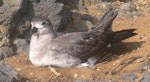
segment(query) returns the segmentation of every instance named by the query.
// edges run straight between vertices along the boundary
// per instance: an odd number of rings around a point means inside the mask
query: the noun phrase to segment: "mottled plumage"
[[[78,67],[89,66],[95,64],[96,60],[97,60],[94,56],[98,54],[103,52],[108,44],[112,44],[118,42],[119,42],[124,39],[128,38],[134,35],[136,35],[137,34],[132,32],[136,29],[130,29],[114,32],[111,29],[112,22],[117,15],[117,11],[115,9],[111,9],[101,18],[100,23],[99,23],[93,27],[90,31],[84,32],[76,32],[68,33],[61,35],[53,31],[53,28],[51,23],[48,19],[41,16],[34,17],[31,22],[32,27],[31,30],[32,34],[30,46],[30,52],[29,56],[32,63],[33,64],[37,66],[44,66],[49,65],[61,67]]]

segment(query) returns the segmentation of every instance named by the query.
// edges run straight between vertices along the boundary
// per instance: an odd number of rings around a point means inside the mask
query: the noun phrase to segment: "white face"
[[[46,34],[53,33],[53,28],[51,23],[47,18],[39,16],[35,17],[31,20],[31,26],[32,24],[31,29],[31,33],[35,35],[45,35]]]
[[[44,20],[45,21],[35,21],[31,22],[32,28],[35,27],[38,29],[44,28],[45,26],[48,22]]]
[[[31,33],[34,35],[43,35],[48,34],[52,32],[53,32],[52,26],[50,22],[46,20],[42,19],[38,19],[40,20],[35,20],[31,21],[31,26],[32,24],[31,29]]]

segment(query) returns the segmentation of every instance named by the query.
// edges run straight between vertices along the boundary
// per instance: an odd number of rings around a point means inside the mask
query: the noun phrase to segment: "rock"
[[[0,6],[4,5],[3,4],[3,1],[1,0],[0,1]]]
[[[139,68],[139,71],[144,71],[145,70],[150,72],[150,61],[148,61],[143,63],[139,66],[138,70]]]
[[[120,9],[123,10],[129,11],[136,10],[136,6],[132,3],[130,2],[126,3],[122,3],[124,4],[120,5]]]
[[[142,80],[139,82],[150,82],[150,74],[144,74]]]
[[[66,29],[63,27],[67,27],[68,22],[71,20],[71,12],[65,8],[63,3],[57,3],[56,0],[40,0],[40,2],[38,3],[33,3],[33,5],[30,5],[30,16],[34,17],[31,15],[41,15],[47,17],[51,21],[54,28],[54,30],[63,31],[61,30]]]
[[[19,26],[18,27],[20,36],[19,34],[19,38],[23,38],[27,40],[28,41],[30,41],[31,36],[30,32],[30,28],[31,26],[30,22],[26,19],[28,21],[23,22],[25,23]]]
[[[109,2],[102,2],[100,3],[94,6],[96,6],[96,10],[100,13],[99,17],[100,16],[105,13],[105,12],[111,8],[112,8],[112,4]]]
[[[85,10],[81,8],[81,9],[78,10],[80,11],[74,10],[76,9],[72,10],[73,14],[73,21],[72,19],[73,23],[70,25],[72,25],[71,28],[74,28],[75,31],[86,31],[90,29],[92,28],[90,27],[94,26],[92,25],[98,21],[98,17],[105,13],[108,9],[112,7],[111,3],[109,2],[105,2],[99,1],[99,3],[94,3],[96,4],[92,7],[92,9],[88,7],[90,6],[86,5],[86,2],[89,2],[87,1],[83,0],[85,1],[80,1],[84,3],[83,7],[84,5],[88,10],[86,11],[91,12],[91,13],[86,13],[88,12],[84,11]],[[94,4],[93,2],[95,1],[91,2],[90,4]],[[82,13],[83,14],[80,13],[81,11]],[[90,14],[92,13],[93,11],[93,14]]]
[[[73,15],[73,19],[72,23],[69,24],[70,28],[66,29],[69,30],[71,32],[78,32],[87,31],[88,30],[88,26],[87,26],[86,22],[90,22],[89,21],[81,20],[81,15],[77,14],[75,14]]]
[[[131,14],[133,16],[144,16],[144,14],[137,11],[132,11]]]
[[[9,57],[13,55],[13,50],[7,47],[1,47],[0,50],[0,60],[4,59],[5,57]]]
[[[10,40],[11,34],[9,33],[13,33],[20,21],[21,17],[22,14],[26,13],[27,9],[27,1],[29,0],[16,0],[18,1],[14,0],[3,0],[2,6],[0,8],[1,12],[0,10],[0,19],[1,17],[0,21],[5,30],[3,33],[1,30],[1,32],[3,35],[2,40],[5,41],[5,44],[6,42],[8,47],[10,44]],[[7,39],[8,40],[3,40],[3,39]]]
[[[139,5],[143,6],[149,3],[150,1],[148,0],[131,0],[134,2],[138,4]]]
[[[120,82],[116,80],[115,80],[111,80],[111,82]]]
[[[133,18],[135,16],[143,16],[143,14],[139,12],[136,8],[136,5],[131,2],[126,2],[128,3],[124,3],[120,5],[119,14],[118,16],[122,18],[125,17],[129,19]]]
[[[83,0],[86,2],[84,2],[87,6],[93,4],[98,4],[104,2],[113,2],[113,0]]]
[[[66,8],[68,8],[70,10],[76,9],[84,11],[88,10],[87,9],[85,6],[84,0],[58,0],[59,2],[64,4]]]
[[[122,2],[131,2],[131,0],[119,0]]]
[[[10,38],[6,35],[4,34],[8,32],[8,31],[7,27],[6,27],[2,25],[0,25],[0,40],[1,38],[0,43],[0,47],[4,46],[8,46],[9,44],[8,45],[9,39]]]
[[[39,0],[28,0],[31,2],[36,2],[36,3],[41,1]]]
[[[16,82],[18,79],[18,73],[15,69],[8,65],[4,63],[0,62],[0,82]]]
[[[72,82],[107,82],[109,81],[101,80],[76,80],[74,81]]]
[[[134,81],[137,77],[138,76],[134,73],[130,72],[125,72],[127,73],[123,73],[123,79],[127,81],[127,80],[131,82],[135,82]]]
[[[28,43],[26,39],[17,39],[14,41],[14,45],[15,44],[17,48],[17,52],[29,52],[29,41]]]
[[[58,3],[57,0],[2,0],[4,1],[0,2],[1,6],[0,7],[0,23],[1,21],[0,30],[0,47],[6,46],[8,47],[12,47],[12,39],[23,38],[29,41],[30,40],[30,36],[29,32],[30,28],[30,22],[31,18],[35,15],[42,15],[49,18],[51,20],[55,30],[62,31],[63,27],[67,27],[68,22],[70,22],[71,16],[71,12],[64,7],[63,3]],[[25,48],[26,45],[28,45],[24,42],[25,43],[18,43],[17,47],[21,45],[24,46],[24,47],[17,48],[20,49],[16,51],[21,51],[27,48]],[[25,52],[27,51],[29,50],[25,50]],[[58,29],[59,28],[61,29]]]
[[[84,0],[79,0],[78,5],[78,9],[82,10],[83,11],[87,11],[87,9],[85,5]]]
[[[79,2],[84,0],[58,0],[59,2],[64,4],[65,5],[70,9],[78,9],[78,5],[81,3]]]
[[[92,18],[91,16],[87,14],[83,14],[82,16],[81,14],[81,19],[83,20],[92,21],[93,20],[93,16]]]

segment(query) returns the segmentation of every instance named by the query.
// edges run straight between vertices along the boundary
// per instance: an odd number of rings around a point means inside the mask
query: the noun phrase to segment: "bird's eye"
[[[42,25],[45,25],[46,23],[46,21],[42,22]]]

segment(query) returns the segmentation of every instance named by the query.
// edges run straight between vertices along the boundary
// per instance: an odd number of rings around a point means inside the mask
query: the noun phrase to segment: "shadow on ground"
[[[104,62],[107,61],[112,61],[110,60],[118,58],[118,56],[128,53],[133,52],[131,51],[136,50],[141,47],[144,42],[145,41],[141,42],[121,42],[114,45],[111,45],[113,46],[108,48],[104,51],[106,52],[102,54],[104,55],[100,56],[98,63]]]

